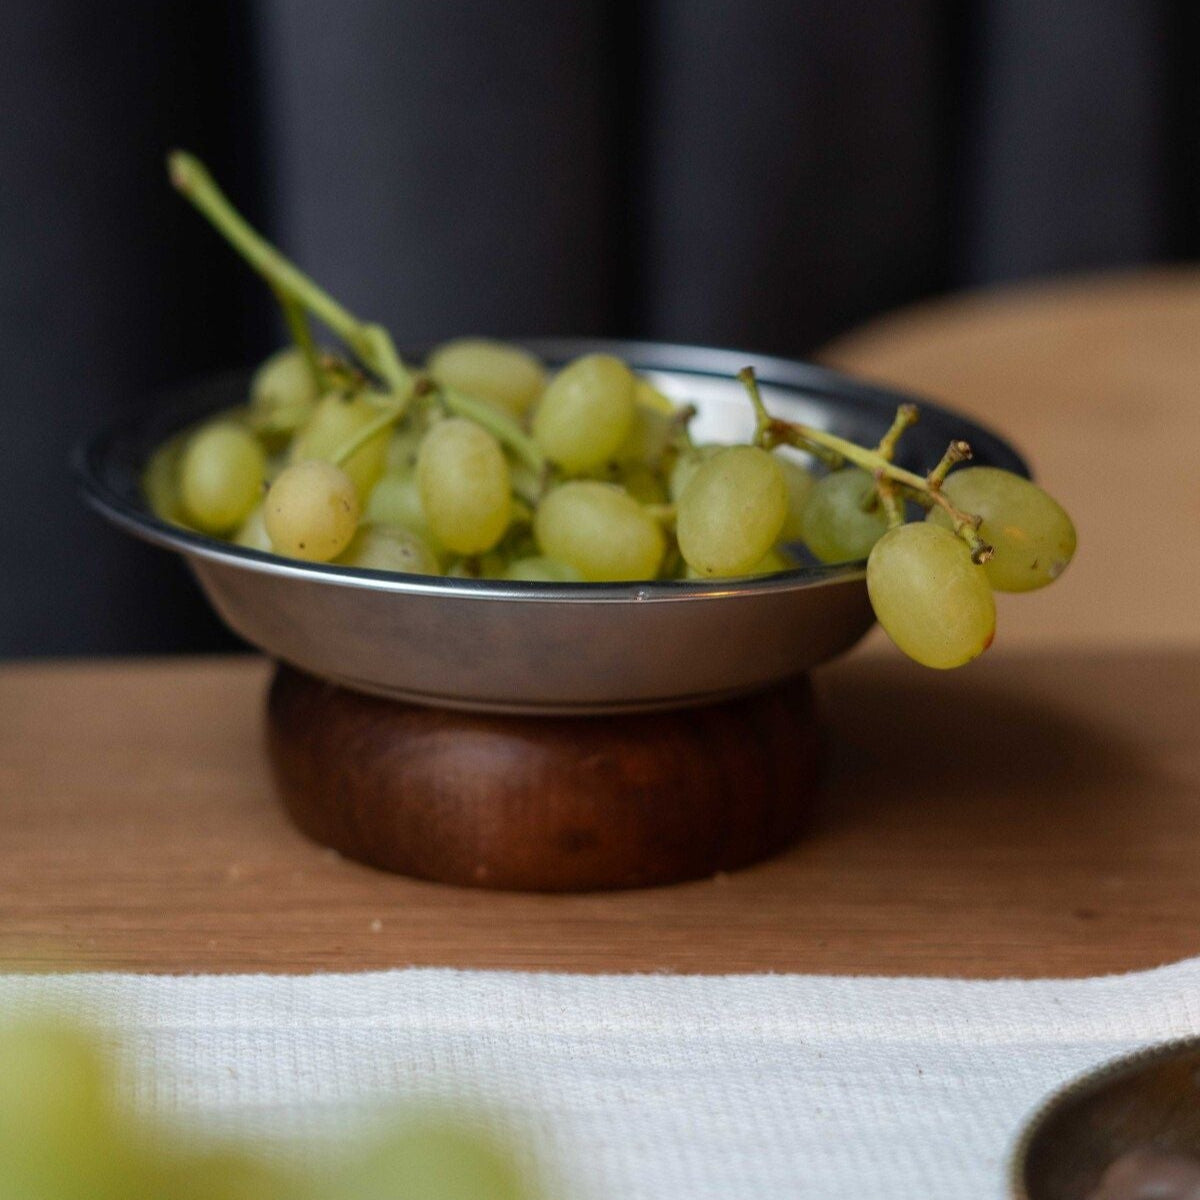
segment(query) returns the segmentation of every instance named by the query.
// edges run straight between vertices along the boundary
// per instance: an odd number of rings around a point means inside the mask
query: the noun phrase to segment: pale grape
[[[678,502],[676,534],[684,560],[703,577],[745,575],[775,544],[788,513],[788,489],[779,460],[760,447],[736,446],[723,449],[703,463],[692,476]]]
[[[125,1200],[129,1166],[109,1112],[110,1072],[93,1039],[79,1030],[44,1019],[25,1022],[0,1030],[0,1196],[17,1200]]]
[[[422,508],[431,533],[441,545],[458,554],[476,555],[495,547],[509,525],[512,510],[511,479],[508,463],[498,440],[482,427],[464,418],[449,418],[434,425],[422,441],[417,464],[417,480]]]
[[[1076,548],[1076,532],[1068,514],[1051,496],[1027,479],[999,468],[980,466],[956,470],[944,481],[943,494],[960,510],[983,519],[978,533],[995,551],[983,567],[994,589],[1014,593],[1040,588],[1054,581],[1070,563]],[[954,521],[942,507],[931,509],[928,519],[950,529]]]
[[[610,355],[593,354],[576,359],[561,370],[548,384],[534,414],[532,428],[534,439],[547,458],[569,474],[581,474],[597,468],[613,457],[629,433],[635,416],[634,377],[628,366]]]
[[[513,560],[505,569],[503,575],[504,579],[537,582],[582,582],[583,576],[577,569],[568,564],[548,557],[534,555]]]
[[[973,562],[968,545],[951,531],[929,522],[916,522],[892,528],[878,540],[868,557],[866,579],[871,602],[880,624],[902,652],[925,666],[942,669],[960,666],[978,656],[992,643],[995,629],[995,607],[992,589],[984,569]]]
[[[641,377],[636,377],[635,382],[634,395],[635,403],[640,407],[649,409],[670,417],[676,414],[676,407],[670,398],[656,388],[647,380]]]
[[[265,501],[255,507],[237,531],[233,538],[234,543],[243,547],[268,553],[272,552],[274,548],[266,529],[265,518]]]
[[[804,514],[811,493],[816,481],[810,472],[791,458],[781,455],[775,456],[783,472],[788,494],[787,513],[778,538],[783,542],[797,542],[803,540]]]
[[[795,559],[780,545],[769,550],[766,555],[743,574],[748,577],[766,576],[792,569],[798,565]],[[684,579],[709,579],[713,576],[707,576],[685,563]]]
[[[665,537],[659,524],[631,497],[618,486],[595,481],[570,481],[546,494],[535,513],[534,532],[543,555],[572,566],[588,581],[608,582],[655,578],[665,552]]]
[[[275,551],[285,556],[312,561],[330,561],[345,550],[357,529],[360,513],[357,489],[346,473],[329,463],[315,459],[299,462],[287,467],[272,484],[266,498],[264,516],[265,526]]]
[[[525,414],[542,393],[546,379],[545,368],[536,356],[514,345],[478,338],[461,338],[436,347],[427,361],[427,370],[436,382],[450,388],[489,402],[518,418]]]
[[[142,476],[142,488],[152,512],[162,520],[175,524],[187,524],[187,519],[180,494],[179,477],[179,464],[183,448],[183,439],[172,438],[155,449],[148,460]]]
[[[886,514],[875,496],[875,483],[869,473],[857,468],[845,468],[826,475],[813,485],[805,505],[801,524],[803,541],[818,559],[828,564],[864,559],[887,528]]]
[[[419,486],[415,471],[386,471],[372,489],[364,510],[364,520],[380,525],[398,526],[412,531],[424,540],[435,553],[441,554],[444,549],[433,536],[422,504]]]
[[[290,463],[297,463],[308,460],[330,461],[360,433],[366,425],[378,418],[381,410],[362,394],[347,397],[334,393],[321,399],[308,421],[295,437],[290,448]],[[391,434],[389,429],[384,428],[370,438],[343,463],[338,464],[355,485],[360,503],[363,503],[384,470]]]
[[[297,347],[290,347],[274,353],[260,365],[253,377],[250,390],[251,421],[265,432],[291,433],[301,427],[310,417],[318,398],[318,382],[303,352]]]
[[[534,1192],[525,1185],[511,1157],[481,1135],[450,1124],[435,1124],[428,1121],[398,1130],[383,1139],[333,1177],[325,1187],[317,1187],[312,1200],[530,1200]]]
[[[365,525],[359,528],[347,547],[336,560],[341,565],[367,569],[425,575],[440,575],[441,569],[437,556],[418,535],[409,530],[397,527]]]
[[[188,438],[183,449],[179,466],[179,484],[182,507],[190,522],[203,531],[216,534],[229,532],[241,523],[261,498],[265,479],[266,457],[261,445],[249,430],[230,421],[217,421],[202,427]]]
[[[670,470],[668,478],[668,492],[672,501],[678,502],[692,477],[702,464],[726,447],[716,444],[703,444],[686,448],[676,459]]]
[[[672,430],[672,417],[656,409],[636,403],[633,417],[627,434],[612,456],[617,463],[636,462],[647,464],[655,464],[662,458],[668,446]]]

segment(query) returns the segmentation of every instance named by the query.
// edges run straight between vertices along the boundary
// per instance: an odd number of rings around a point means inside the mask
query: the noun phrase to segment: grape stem
[[[754,444],[768,450],[780,445],[790,445],[813,454],[835,470],[850,462],[871,474],[891,525],[897,515],[902,519],[898,496],[910,498],[927,509],[940,506],[951,516],[955,532],[969,545],[973,561],[981,565],[993,555],[993,549],[978,533],[981,518],[957,508],[943,494],[941,486],[951,466],[971,455],[966,442],[953,442],[935,469],[925,477],[896,465],[891,460],[900,435],[917,420],[916,405],[901,405],[891,426],[876,449],[869,449],[827,431],[773,417],[763,403],[753,368],[747,366],[737,374],[754,407],[756,419]]]
[[[202,163],[191,154],[177,149],[168,156],[168,175],[173,186],[198,209],[254,270],[266,280],[284,305],[284,313],[295,336],[288,305],[293,305],[319,320],[345,342],[364,365],[386,383],[390,392],[407,403],[413,384],[412,374],[404,367],[386,330],[380,325],[362,322],[261,236],[233,206]]]

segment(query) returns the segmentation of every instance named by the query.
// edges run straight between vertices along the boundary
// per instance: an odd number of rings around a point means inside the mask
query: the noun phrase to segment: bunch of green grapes
[[[384,571],[554,583],[728,578],[781,572],[805,561],[866,563],[867,588],[879,621],[902,651],[932,667],[968,662],[990,644],[994,630],[993,589],[1021,591],[1043,586],[1062,572],[1074,552],[1075,532],[1062,507],[1025,478],[986,466],[951,471],[970,451],[960,442],[924,477],[894,465],[896,443],[917,412],[905,405],[878,445],[869,448],[768,414],[749,368],[741,376],[756,415],[755,432],[748,445],[696,444],[689,430],[691,407],[673,402],[616,356],[587,353],[553,371],[523,348],[485,339],[461,338],[436,348],[421,367],[401,362],[384,329],[358,321],[252,232],[196,161],[178,154],[171,159],[172,179],[282,296],[296,344],[270,357],[253,376],[247,403],[162,446],[148,465],[144,489],[158,515],[247,547],[303,560]],[[308,330],[307,313],[339,334],[351,356],[319,352]],[[909,521],[916,505],[927,513],[926,521]]]
[[[206,1146],[187,1136],[154,1125],[117,1104],[113,1075],[95,1037],[62,1022],[38,1020],[0,1028],[0,1200],[443,1200],[532,1200],[533,1194],[510,1158],[490,1137],[451,1119],[412,1118],[335,1160],[299,1171],[266,1162],[247,1147],[228,1143]]]

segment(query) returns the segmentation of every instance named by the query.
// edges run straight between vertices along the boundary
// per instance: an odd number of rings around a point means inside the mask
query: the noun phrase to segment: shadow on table
[[[1197,717],[1186,678],[1196,667],[1195,656],[1180,657],[1166,653],[1081,654],[1049,653],[987,658],[956,672],[930,672],[897,657],[859,655],[817,676],[817,691],[829,749],[826,797],[819,820],[824,829],[873,820],[902,805],[907,820],[1011,829],[1019,817],[1022,839],[1041,829],[1084,820],[1109,826],[1112,833],[1142,824],[1160,796],[1178,793],[1178,787],[1149,750],[1156,739],[1188,736],[1183,727]],[[1137,797],[1137,803],[1114,803],[1115,795]]]

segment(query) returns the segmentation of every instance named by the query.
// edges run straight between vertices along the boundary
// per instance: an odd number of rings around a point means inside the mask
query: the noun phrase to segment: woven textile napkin
[[[1200,959],[1148,973],[1076,981],[996,982],[791,976],[578,976],[432,970],[297,977],[0,976],[0,1016],[44,1002],[99,1023],[131,1068],[126,1085],[133,1101],[152,1111],[219,1130],[251,1134],[299,1153],[341,1135],[393,1102],[453,1099],[504,1115],[564,1200],[984,1200],[1006,1196],[1006,1161],[1016,1130],[1048,1091],[1103,1060],[1149,1042],[1200,1032]]]

